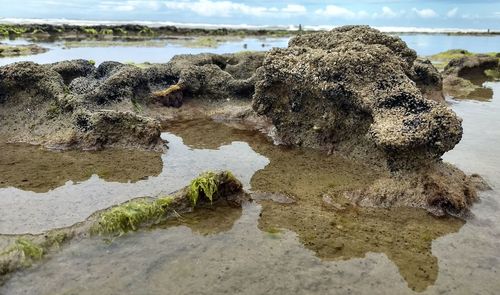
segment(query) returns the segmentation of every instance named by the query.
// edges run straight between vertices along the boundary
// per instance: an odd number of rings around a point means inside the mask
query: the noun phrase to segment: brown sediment
[[[150,176],[156,176],[161,173],[163,166],[160,153],[140,151],[134,151],[119,149],[108,149],[103,151],[93,152],[66,151],[60,152],[48,151],[38,146],[33,146],[25,144],[16,144],[0,143],[0,176],[0,187],[12,187],[37,192],[45,192],[63,185],[68,181],[78,182],[86,180],[94,174],[107,181],[120,182],[135,182]]]

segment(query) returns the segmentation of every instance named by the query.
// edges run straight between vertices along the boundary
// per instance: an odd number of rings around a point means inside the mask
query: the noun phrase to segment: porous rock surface
[[[147,150],[163,150],[163,145],[160,136],[160,124],[154,120],[140,116],[131,112],[121,112],[112,110],[102,111],[85,95],[69,90],[65,82],[80,74],[89,75],[88,64],[80,61],[76,61],[44,66],[29,62],[14,63],[0,68],[0,133],[4,139],[15,142],[24,142],[42,145],[55,148],[99,149],[108,147],[129,148],[135,148]],[[110,100],[116,98],[112,96]]]
[[[362,143],[385,155],[384,158],[394,162],[406,158],[438,158],[445,152],[453,148],[460,140],[462,135],[461,120],[445,105],[425,99],[413,80],[414,72],[415,52],[407,47],[399,38],[386,35],[367,27],[343,27],[327,33],[304,35],[291,40],[289,48],[283,49],[275,49],[269,52],[261,69],[253,104],[255,110],[260,114],[270,117],[276,127],[279,138],[283,143],[329,149],[351,149],[346,144],[350,142]]]
[[[433,211],[457,213],[466,210],[476,198],[475,189],[470,189],[469,180],[460,170],[442,163],[439,158],[461,141],[462,133],[461,119],[444,104],[426,98],[419,87],[429,84],[437,85],[441,83],[436,71],[429,62],[416,61],[416,54],[398,37],[390,36],[365,26],[345,26],[328,32],[302,35],[291,39],[288,48],[271,50],[267,55],[262,66],[259,70],[253,107],[256,112],[271,119],[276,129],[277,141],[289,145],[304,146],[339,152],[352,158],[358,159],[387,171],[387,177],[381,179],[371,187],[345,196],[362,205],[384,206],[387,202],[394,206],[409,206],[426,208]],[[431,193],[433,186],[446,187],[435,194]],[[426,176],[429,171],[437,171],[434,178]],[[386,188],[382,192],[378,187]]]
[[[99,149],[109,147],[136,148],[150,150],[163,150],[163,144],[160,137],[160,124],[157,120],[139,115],[141,109],[158,105],[180,107],[185,99],[200,99],[220,101],[236,98],[250,100],[254,91],[256,69],[262,64],[264,53],[244,53],[220,55],[212,54],[188,55],[175,56],[169,63],[152,65],[146,69],[117,62],[104,62],[97,67],[89,60],[73,60],[44,65],[40,65],[30,62],[15,63],[0,68],[0,120],[4,123],[0,127],[0,133],[10,141],[25,142],[60,148]],[[177,87],[175,91],[165,91],[173,86]],[[165,95],[154,95],[161,92]]]

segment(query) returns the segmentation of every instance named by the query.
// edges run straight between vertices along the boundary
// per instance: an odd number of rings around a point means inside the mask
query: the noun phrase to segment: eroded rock
[[[65,84],[69,85],[74,78],[80,77],[84,77],[90,75],[95,69],[93,62],[86,60],[80,59],[78,60],[71,60],[54,63],[48,66],[53,70],[59,73],[62,77],[65,83]]]
[[[0,132],[5,139],[15,142],[26,142],[56,148],[98,149],[112,147],[160,151],[164,148],[160,138],[160,124],[155,120],[139,116],[129,111],[102,110],[100,105],[149,97],[148,83],[140,69],[115,63],[105,64],[97,69],[88,61],[78,60],[58,63],[46,66],[40,65],[30,62],[22,62],[0,67]],[[69,90],[64,82],[70,83]]]
[[[439,102],[444,102],[443,87],[443,83],[441,75],[437,69],[433,66],[430,60],[424,59],[416,59],[413,66],[413,69],[415,73],[411,78],[416,84],[416,85],[420,90],[425,98]]]
[[[122,112],[101,110],[96,112],[88,113],[77,113],[74,117],[74,123],[77,130],[75,144],[78,148],[85,149],[101,149],[111,147],[146,148],[150,150],[157,149],[161,144],[161,135],[159,122],[150,118],[139,116],[131,112]]]
[[[350,196],[353,202],[367,206],[403,206],[424,208],[434,212],[444,212],[456,214],[466,211],[476,198],[475,191],[468,178],[459,170],[440,163],[440,158],[445,152],[451,150],[462,138],[461,119],[444,104],[428,99],[424,93],[429,89],[440,89],[441,81],[436,69],[427,61],[416,61],[416,53],[397,37],[390,36],[365,26],[346,26],[322,33],[301,35],[292,39],[288,48],[271,50],[266,56],[263,65],[259,70],[253,107],[256,112],[271,119],[275,127],[278,142],[289,145],[297,145],[338,152],[378,167],[388,174],[370,187]]]
[[[453,148],[461,139],[462,131],[460,119],[446,106],[424,98],[407,73],[413,73],[414,52],[406,47],[399,38],[388,36],[368,27],[344,27],[330,32],[300,36],[290,42],[290,47],[286,49],[275,49],[269,52],[259,73],[253,105],[258,113],[271,118],[277,130],[280,141],[286,144],[307,146],[323,149],[334,149],[355,155],[360,152],[362,157],[374,153],[381,154],[376,158],[385,159],[388,166],[407,165],[409,159],[427,159],[438,158],[445,152]],[[334,40],[322,48],[325,40]],[[356,149],[364,147],[364,152]],[[305,44],[314,44],[310,48]]]
[[[467,98],[483,100],[491,99],[493,96],[492,90],[481,85],[486,81],[493,79],[500,73],[500,69],[499,58],[497,57],[486,55],[478,54],[476,55],[467,55],[462,57],[451,59],[444,69],[443,74],[444,78],[443,81],[445,93],[456,98]]]

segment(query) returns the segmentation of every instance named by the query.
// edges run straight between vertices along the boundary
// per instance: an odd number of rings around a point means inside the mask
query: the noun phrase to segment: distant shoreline
[[[113,29],[117,31],[129,31],[129,33],[140,32],[159,35],[212,35],[216,36],[233,35],[266,36],[292,36],[302,32],[310,32],[331,30],[337,26],[313,26],[307,25],[301,26],[297,25],[281,26],[267,26],[218,24],[184,23],[145,21],[100,21],[78,20],[56,19],[28,19],[0,18],[0,36],[6,34],[4,29],[2,33],[2,28],[11,27],[29,32],[32,28],[35,33],[42,33],[40,29],[44,28],[47,32],[43,32],[49,34],[64,33],[60,30],[66,31],[71,30],[86,33],[96,30],[100,30]],[[434,34],[457,35],[500,35],[500,29],[475,29],[441,28],[403,27],[373,27],[383,32],[393,34]]]

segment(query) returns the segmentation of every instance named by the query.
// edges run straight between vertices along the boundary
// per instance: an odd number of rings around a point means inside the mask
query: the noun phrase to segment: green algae
[[[117,234],[122,235],[130,231],[135,231],[142,225],[149,223],[156,223],[165,215],[166,211],[173,201],[173,197],[167,196],[151,201],[144,199],[133,200],[107,210],[100,214],[99,220],[93,227],[91,231],[98,234]]]
[[[24,237],[20,237],[15,240],[14,244],[9,247],[0,253],[0,257],[5,257],[11,255],[19,255],[19,261],[22,266],[30,266],[34,261],[41,260],[45,253],[44,249],[39,245],[33,241]]]
[[[99,33],[102,35],[112,35],[114,34],[113,29],[101,29],[101,31]]]
[[[48,50],[45,48],[35,44],[23,45],[11,45],[1,44],[0,42],[0,57],[24,56],[28,55],[32,55],[46,52]]]
[[[88,35],[99,35],[99,33],[96,29],[92,28],[84,28],[82,29],[83,33],[84,33]]]
[[[214,193],[215,194],[217,190],[216,178],[215,180],[216,175],[212,172],[208,172],[201,175],[195,179],[190,183],[187,195],[191,201],[194,207],[200,197],[200,194],[202,194],[206,197],[212,202]]]
[[[500,69],[489,69],[485,71],[485,75],[490,78],[497,80],[500,79]]]
[[[425,57],[432,61],[435,67],[439,69],[439,70],[443,70],[446,65],[453,59],[476,55],[476,53],[473,53],[469,51],[462,49],[453,49],[442,52],[429,56]],[[499,57],[497,52],[491,52],[487,53],[482,53],[482,54],[494,57]]]

